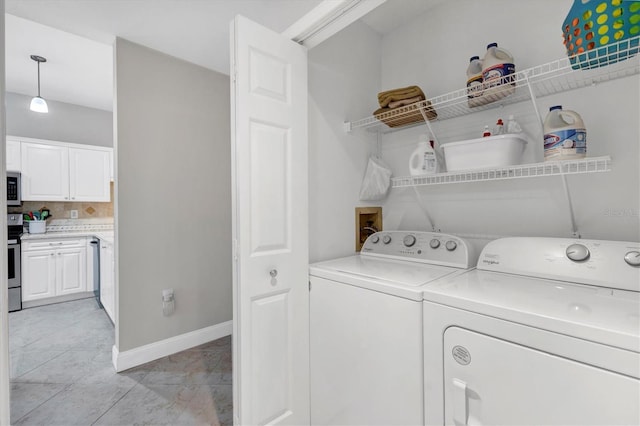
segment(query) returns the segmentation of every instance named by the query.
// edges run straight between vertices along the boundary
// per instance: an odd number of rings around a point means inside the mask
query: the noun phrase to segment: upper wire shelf
[[[539,97],[560,93],[640,73],[640,56],[638,56],[640,41],[640,35],[632,38],[589,51],[571,58],[567,57],[538,66],[520,71],[508,77],[510,81],[486,91],[491,92],[483,96],[479,105],[470,107],[467,89],[460,89],[429,99],[430,103],[423,101],[395,109],[381,117],[390,125],[381,122],[376,116],[371,116],[355,121],[344,123],[345,132],[360,128],[385,133],[425,123],[419,116],[419,121],[406,125],[407,119],[416,115],[416,111],[420,111],[424,117],[431,116],[433,109],[437,114],[436,120],[445,120],[531,99],[532,95]]]
[[[469,170],[426,175],[392,178],[392,188],[396,188],[446,184],[483,181],[502,180],[560,175],[602,172],[611,171],[611,157],[605,156],[573,160],[553,161],[541,163],[508,166],[496,168]]]

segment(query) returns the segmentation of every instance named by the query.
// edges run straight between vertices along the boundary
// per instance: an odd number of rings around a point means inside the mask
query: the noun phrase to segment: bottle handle
[[[419,170],[420,166],[419,162],[420,160],[420,155],[421,153],[417,150],[412,153],[412,154],[409,159],[409,166],[410,170]],[[417,163],[415,163],[415,162],[417,158]]]
[[[574,125],[579,123],[582,121],[580,117],[576,112],[568,110],[561,110],[559,114],[560,118],[568,125]],[[570,117],[571,121],[567,121],[564,117],[566,117],[566,116]]]

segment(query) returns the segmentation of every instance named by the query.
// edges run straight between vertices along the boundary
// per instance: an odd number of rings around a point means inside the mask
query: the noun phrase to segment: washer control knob
[[[450,240],[446,242],[445,246],[448,251],[454,251],[457,247],[457,243],[454,241],[452,240]]]
[[[413,235],[409,234],[404,237],[403,242],[406,247],[412,247],[416,242],[416,237]]]
[[[633,266],[640,266],[640,251],[631,251],[627,253],[626,253],[624,257],[625,262],[630,265]]]
[[[439,240],[434,238],[434,239],[431,240],[429,244],[432,249],[436,249],[440,246],[440,242]]]
[[[384,244],[388,244],[390,243],[392,239],[390,235],[384,235],[382,240]]]
[[[590,257],[590,253],[588,248],[582,244],[573,244],[566,248],[566,254],[569,259],[575,261],[585,261]]]
[[[371,238],[372,243],[377,244],[379,241],[379,236],[377,235],[373,235]]]

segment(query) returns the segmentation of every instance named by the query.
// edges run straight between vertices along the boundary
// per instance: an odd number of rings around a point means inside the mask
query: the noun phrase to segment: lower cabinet
[[[22,245],[22,301],[30,301],[65,295],[87,291],[87,263],[86,238],[75,238],[55,240],[51,239],[34,241],[24,241]]]
[[[115,323],[115,260],[113,246],[114,245],[109,242],[101,240],[100,245],[100,300],[106,312],[113,322]]]

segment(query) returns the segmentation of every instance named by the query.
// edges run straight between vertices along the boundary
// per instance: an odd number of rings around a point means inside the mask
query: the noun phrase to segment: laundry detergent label
[[[483,82],[483,78],[481,74],[472,78],[467,81],[467,90],[468,98],[471,99],[477,97],[482,96],[482,92],[483,88],[482,84]]]
[[[580,158],[586,156],[586,129],[567,129],[565,130],[559,130],[544,135],[544,155],[545,159],[557,158],[558,159],[569,157]]]
[[[485,69],[483,72],[483,78],[485,87],[493,87],[502,84],[513,84],[515,81],[515,65],[512,63],[504,63],[502,64],[498,64],[489,68]]]

